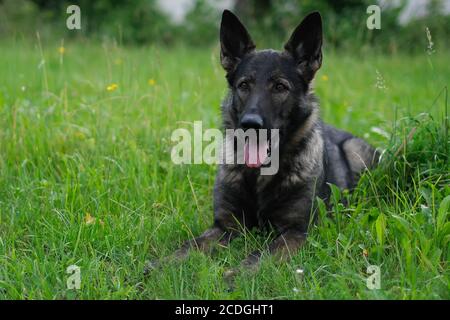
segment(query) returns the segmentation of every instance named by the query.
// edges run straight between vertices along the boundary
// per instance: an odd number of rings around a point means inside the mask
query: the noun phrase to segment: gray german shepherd
[[[229,92],[222,106],[224,129],[279,129],[279,171],[274,175],[260,175],[260,165],[224,164],[219,166],[214,189],[214,226],[198,237],[187,242],[172,256],[179,259],[186,256],[192,247],[207,252],[216,244],[226,245],[244,229],[269,227],[277,234],[267,250],[284,261],[305,242],[310,221],[314,213],[314,201],[317,196],[327,201],[330,193],[329,182],[343,189],[352,189],[357,183],[361,172],[374,166],[378,161],[378,152],[363,140],[325,124],[319,118],[318,102],[312,91],[312,81],[322,62],[322,26],[321,15],[317,12],[310,13],[294,31],[284,47],[284,51],[266,50],[257,51],[245,27],[232,12],[225,10],[222,16],[220,33],[221,63],[226,72]],[[254,252],[243,261],[244,266],[255,269],[259,263],[262,252]],[[233,276],[238,269],[231,269],[225,276]],[[152,268],[159,263],[153,261],[148,267]]]

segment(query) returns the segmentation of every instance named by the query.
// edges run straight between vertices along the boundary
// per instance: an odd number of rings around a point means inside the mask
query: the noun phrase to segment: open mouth
[[[264,165],[266,165],[270,162],[271,146],[270,139],[256,139],[250,139],[246,137],[244,148],[244,158],[246,166],[250,168],[259,168]]]

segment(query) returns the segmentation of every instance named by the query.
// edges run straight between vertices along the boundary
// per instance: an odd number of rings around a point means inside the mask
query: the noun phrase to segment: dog
[[[319,197],[326,202],[330,195],[329,183],[350,190],[355,187],[362,172],[375,166],[379,157],[378,152],[365,141],[350,134],[323,123],[320,119],[318,101],[312,90],[312,83],[315,75],[322,63],[322,19],[319,12],[314,12],[306,16],[293,32],[283,51],[267,50],[258,51],[245,27],[232,12],[225,10],[222,16],[220,31],[220,62],[225,71],[229,92],[222,105],[223,129],[278,129],[279,170],[275,175],[260,175],[261,164],[219,164],[214,189],[214,222],[212,227],[198,237],[184,243],[172,256],[177,259],[185,258],[191,248],[209,252],[217,243],[224,247],[245,229],[257,228],[274,230],[276,235],[267,250],[282,261],[286,260],[305,243],[309,226],[315,210],[315,198]],[[249,255],[241,264],[247,268],[257,269],[262,253],[258,251]],[[237,268],[226,271],[225,277],[232,277],[238,272]],[[154,268],[158,263],[154,262],[149,265],[147,270]]]

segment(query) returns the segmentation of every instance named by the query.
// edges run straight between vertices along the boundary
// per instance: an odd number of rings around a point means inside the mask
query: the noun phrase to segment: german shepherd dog
[[[187,242],[172,255],[179,260],[187,255],[189,250],[193,248],[208,252],[216,244],[226,245],[244,229],[269,227],[275,231],[275,238],[269,245],[268,251],[282,260],[288,259],[305,242],[309,224],[314,212],[314,202],[316,195],[327,202],[330,192],[329,183],[336,185],[341,189],[353,189],[357,183],[360,175],[365,169],[373,167],[378,161],[378,153],[365,141],[350,134],[323,123],[319,117],[318,103],[312,91],[312,84],[315,74],[322,64],[322,26],[321,15],[317,12],[310,13],[294,31],[284,47],[284,51],[266,50],[257,51],[253,42],[245,27],[232,12],[224,10],[220,29],[221,63],[226,72],[229,92],[222,105],[223,123],[224,129],[279,129],[279,169],[275,175],[260,175],[260,165],[224,164],[219,166],[214,189],[214,225],[198,237]],[[242,262],[243,266],[256,269],[262,256],[260,251],[251,254]],[[225,277],[236,275],[237,269],[227,271]],[[147,265],[151,269],[160,263],[154,262]]]

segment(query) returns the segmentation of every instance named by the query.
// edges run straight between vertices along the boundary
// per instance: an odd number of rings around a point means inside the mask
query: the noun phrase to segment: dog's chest
[[[288,180],[292,178],[288,175],[279,173],[279,174],[273,176],[267,175],[261,175],[256,178],[254,192],[254,200],[256,204],[256,214],[260,224],[265,224],[269,217],[269,213],[283,206],[283,202],[285,201],[286,192],[289,191],[291,184]]]

